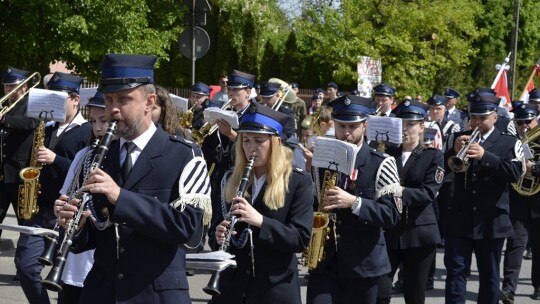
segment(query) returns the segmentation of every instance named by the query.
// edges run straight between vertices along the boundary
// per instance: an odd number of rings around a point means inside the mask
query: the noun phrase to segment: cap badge
[[[407,100],[404,102],[404,106],[409,106],[410,105],[410,101]]]
[[[344,101],[344,104],[348,106],[349,105],[351,104],[351,99],[347,97]]]
[[[526,107],[525,104],[522,104],[521,107],[523,109],[527,108]]]
[[[7,73],[11,73],[12,72],[11,68],[8,68]]]
[[[55,82],[57,82],[60,78],[61,77],[57,74],[55,75],[54,76],[52,80]]]

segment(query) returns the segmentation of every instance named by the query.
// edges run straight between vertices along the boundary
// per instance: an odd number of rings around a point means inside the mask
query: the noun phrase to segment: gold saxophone
[[[34,132],[34,139],[31,154],[30,166],[25,168],[20,171],[19,176],[23,180],[23,184],[19,186],[19,199],[17,211],[18,217],[25,220],[31,219],[31,217],[39,212],[39,208],[37,204],[37,200],[40,188],[39,179],[42,164],[38,163],[35,156],[38,149],[44,145],[44,132],[45,126],[44,121],[40,121]]]
[[[310,270],[317,268],[318,264],[325,259],[324,247],[330,231],[330,227],[328,227],[330,220],[329,212],[324,211],[323,198],[326,191],[336,185],[337,176],[337,172],[325,170],[321,190],[319,198],[318,211],[314,212],[314,219],[312,228],[311,239],[308,247],[304,252],[301,260],[303,266],[307,266]]]
[[[180,120],[179,122],[180,126],[184,128],[185,129],[191,129],[192,127],[192,122],[194,114],[193,110],[195,106],[196,105],[194,105],[184,113],[181,113]]]

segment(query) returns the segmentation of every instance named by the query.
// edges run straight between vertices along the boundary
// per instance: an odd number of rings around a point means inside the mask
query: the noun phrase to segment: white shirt
[[[154,123],[151,123],[149,128],[147,130],[132,141],[136,146],[136,147],[131,154],[132,163],[134,166],[140,154],[156,131],[157,129]],[[120,138],[120,146],[121,146],[119,159],[121,163],[120,164],[121,166],[125,158],[127,152],[123,145],[127,140]]]
[[[258,178],[254,177],[254,180],[252,186],[252,195],[253,201],[256,199],[262,187],[266,181],[266,174]]]

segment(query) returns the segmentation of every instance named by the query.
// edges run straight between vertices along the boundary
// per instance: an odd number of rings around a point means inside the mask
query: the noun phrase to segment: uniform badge
[[[102,215],[104,218],[108,218],[109,216],[109,211],[107,207],[103,207],[101,210]]]
[[[348,96],[344,101],[344,104],[348,106],[349,105],[351,104],[351,100]]]
[[[435,181],[440,184],[441,183],[443,182],[444,176],[444,169],[440,167],[437,167],[437,169],[435,173]]]

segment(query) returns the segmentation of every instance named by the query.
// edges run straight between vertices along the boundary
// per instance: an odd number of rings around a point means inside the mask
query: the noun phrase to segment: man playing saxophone
[[[62,123],[56,122],[48,125],[42,130],[37,129],[35,137],[43,137],[42,146],[36,145],[34,153],[35,161],[40,164],[44,164],[39,177],[40,191],[36,203],[39,208],[39,212],[29,220],[24,221],[23,225],[53,229],[56,218],[53,211],[53,204],[62,186],[72,160],[77,152],[86,146],[86,141],[92,127],[83,117],[79,110],[79,90],[83,79],[74,75],[56,72],[47,84],[50,90],[67,92],[68,96],[66,103],[66,120]],[[46,290],[40,282],[43,265],[38,262],[38,257],[43,253],[45,246],[45,240],[40,236],[22,234],[17,244],[15,260],[17,271],[20,276],[21,286],[27,298],[30,303],[50,303]]]
[[[503,277],[500,298],[505,304],[513,303],[525,249],[528,241],[532,249],[532,266],[531,273],[532,285],[534,290],[531,299],[540,300],[540,195],[539,191],[540,167],[538,156],[540,146],[538,122],[537,118],[538,109],[536,104],[526,104],[519,102],[513,102],[514,121],[518,137],[522,141],[527,143],[534,157],[526,161],[527,174],[523,176],[520,182],[512,184],[510,191],[510,214],[514,235],[506,239],[506,245],[504,261]]]
[[[29,118],[25,116],[28,100],[26,96],[4,115],[0,114],[0,223],[2,223],[11,203],[17,211],[18,192],[20,182],[19,173],[21,169],[27,167],[29,164],[33,140],[33,132],[38,124],[38,120],[33,118]],[[4,94],[10,93],[14,88],[27,79],[30,73],[26,71],[14,68],[8,68],[3,79]],[[2,106],[7,107],[26,93],[28,88],[26,83],[16,92],[9,97]],[[23,221],[19,219],[19,225]]]
[[[335,134],[337,139],[351,143],[361,147],[356,157],[355,168],[352,176],[341,175],[336,186],[326,190],[323,198],[324,210],[336,213],[335,225],[329,224],[335,230],[329,233],[330,239],[326,241],[325,248],[326,257],[317,268],[310,272],[307,290],[307,304],[330,303],[376,303],[378,278],[391,270],[382,229],[393,227],[399,219],[399,212],[397,205],[401,192],[395,159],[374,151],[364,141],[368,115],[375,111],[370,98],[344,95],[328,104],[333,110],[332,114],[335,124]]]
[[[497,109],[500,98],[490,95],[477,93],[470,97],[470,127],[479,131],[479,142],[472,142],[470,132],[452,134],[449,139],[445,159],[455,156],[464,147],[469,147],[465,154],[469,161],[464,170],[455,171],[454,194],[448,205],[446,216],[444,261],[447,271],[445,294],[447,303],[465,303],[467,277],[469,275],[473,251],[477,260],[480,286],[477,303],[497,303],[499,294],[499,267],[504,239],[513,233],[509,213],[509,184],[518,180],[524,171],[523,154],[520,141],[515,137],[502,133],[494,127],[498,118]],[[446,161],[447,170],[452,170]]]

